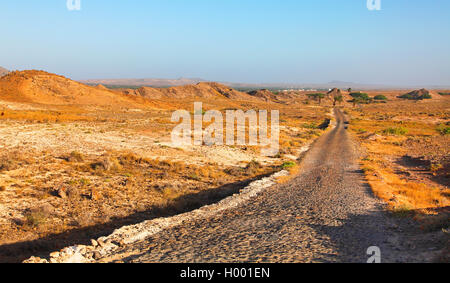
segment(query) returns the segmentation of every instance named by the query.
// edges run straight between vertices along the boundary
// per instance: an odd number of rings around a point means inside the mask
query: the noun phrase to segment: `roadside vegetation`
[[[275,102],[259,100],[251,101],[240,101],[229,99],[202,99],[204,106],[202,114],[211,109],[222,111],[241,109],[245,111],[252,109],[279,110],[281,127],[280,138],[280,151],[276,156],[262,157],[258,146],[203,146],[176,148],[170,144],[170,133],[174,126],[170,119],[174,109],[186,109],[192,113],[194,99],[181,99],[159,103],[157,109],[113,108],[93,105],[80,108],[74,105],[48,105],[8,101],[0,105],[0,142],[4,147],[0,153],[0,192],[2,228],[0,232],[0,262],[20,261],[33,247],[36,253],[54,250],[110,233],[119,227],[158,217],[165,217],[194,209],[215,202],[236,193],[250,182],[281,170],[287,170],[295,175],[298,169],[297,160],[303,147],[321,135],[328,124],[331,105],[329,101],[320,106],[305,104],[307,97],[280,93]],[[39,246],[35,246],[34,241],[40,241]]]
[[[396,215],[409,215],[421,220],[425,226],[434,224],[437,229],[448,227],[448,222],[439,220],[441,224],[437,225],[429,219],[442,219],[433,216],[440,215],[448,218],[448,212],[446,208],[450,205],[450,191],[449,187],[450,169],[449,151],[450,145],[448,137],[449,132],[448,121],[450,114],[448,107],[448,102],[436,101],[430,101],[426,104],[417,104],[405,101],[396,101],[390,103],[389,107],[379,104],[366,105],[358,109],[349,109],[348,112],[352,118],[350,128],[351,132],[358,138],[365,151],[364,157],[361,161],[363,170],[370,185],[375,195],[385,201]]]

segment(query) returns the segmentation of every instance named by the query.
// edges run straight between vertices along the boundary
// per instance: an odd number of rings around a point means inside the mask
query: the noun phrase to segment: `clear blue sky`
[[[106,78],[138,78],[155,77],[162,78],[197,77],[210,80],[240,82],[299,82],[320,83],[335,80],[368,83],[401,84],[439,84],[450,85],[450,0],[381,0],[382,11],[368,11],[365,0],[133,0],[124,1],[104,0],[81,0],[82,11],[67,11],[66,0],[16,0],[12,1],[0,0],[0,17],[2,24],[0,51],[0,65],[10,69],[42,69],[77,79]]]

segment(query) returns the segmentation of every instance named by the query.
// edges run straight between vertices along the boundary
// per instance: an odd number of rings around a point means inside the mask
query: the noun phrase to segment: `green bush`
[[[304,125],[303,123],[303,128],[310,129],[318,129],[318,125],[315,123],[305,123]]]
[[[356,99],[357,98],[364,100],[369,100],[370,98],[368,94],[366,93],[351,93],[350,95],[354,98]]]
[[[405,94],[397,97],[403,99],[413,100],[416,99],[412,96],[414,95],[409,94]]]
[[[439,127],[438,125],[437,131],[442,135],[449,135],[450,133],[450,128],[449,126],[441,125]]]
[[[374,100],[383,101],[387,100],[387,97],[383,95],[376,95],[374,98]]]
[[[308,94],[308,97],[309,99],[313,99],[319,102],[319,104],[321,103],[322,99],[323,99],[327,96],[323,93],[316,93],[312,94]]]
[[[298,165],[294,162],[292,161],[288,161],[290,162],[285,162],[282,166],[283,169],[287,169],[292,168]]]
[[[392,127],[390,127],[382,131],[383,134],[388,135],[398,135],[396,136],[406,135],[408,132],[408,130],[402,127],[398,127],[394,128]]]
[[[405,94],[400,96],[397,98],[412,100],[417,100],[432,99],[432,96],[429,94],[424,94],[419,96],[415,96],[411,94]]]

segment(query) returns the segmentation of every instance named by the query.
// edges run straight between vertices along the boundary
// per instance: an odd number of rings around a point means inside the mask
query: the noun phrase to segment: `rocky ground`
[[[128,243],[104,238],[93,242],[93,246],[81,248],[86,256],[88,252],[91,261],[108,262],[306,262],[366,262],[368,258],[367,251],[369,247],[376,246],[380,248],[383,262],[427,262],[435,260],[440,253],[439,249],[449,237],[444,231],[426,235],[416,233],[413,222],[406,218],[396,218],[386,212],[384,205],[371,194],[357,163],[358,153],[347,132],[343,115],[337,110],[337,127],[319,139],[302,162],[302,171],[297,177],[285,184],[267,187],[257,195],[238,206],[202,217],[162,219],[155,225],[146,226],[146,237],[136,237]],[[57,262],[65,257],[77,262],[76,255],[80,252],[79,248],[65,250],[63,254],[53,254],[52,261]],[[137,227],[129,227],[122,231],[140,230]],[[147,233],[152,228],[159,227],[154,233]]]
[[[295,161],[299,151],[325,131],[316,127],[329,117],[329,107],[305,106],[300,114],[294,107],[276,104],[248,105],[244,101],[242,108],[268,109],[281,107],[281,127],[280,154],[270,157],[263,157],[258,146],[194,146],[174,147],[171,143],[171,131],[177,125],[170,121],[173,110],[143,109],[117,110],[98,107],[80,110],[73,106],[46,105],[0,101],[0,262],[20,262],[34,255],[43,255],[70,245],[90,243],[90,239],[108,235],[118,228],[151,219],[179,214],[213,203],[238,192],[250,182],[278,171],[283,163]],[[229,104],[209,105],[210,109],[236,108],[236,101],[230,100]],[[194,105],[184,100],[179,109],[191,109]]]

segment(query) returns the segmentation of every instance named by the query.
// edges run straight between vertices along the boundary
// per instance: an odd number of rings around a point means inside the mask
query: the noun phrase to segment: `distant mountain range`
[[[425,87],[431,89],[448,89],[450,86],[422,85],[413,86],[399,85],[371,84],[366,84],[350,82],[336,81],[332,81],[327,83],[264,83],[256,84],[248,83],[218,82],[232,88],[241,89],[280,89],[315,89],[320,90],[336,88],[346,89],[351,88],[355,90],[396,89],[413,89]],[[113,79],[83,80],[79,82],[91,85],[101,84],[109,87],[126,88],[135,87],[133,88],[144,87],[170,87],[197,84],[201,82],[212,82],[199,78],[160,79],[145,78],[147,79]]]
[[[79,82],[91,85],[96,85],[100,84],[102,85],[119,87],[123,86],[128,87],[145,87],[143,86],[152,87],[167,87],[188,85],[197,84],[201,82],[207,82],[209,81],[197,78],[190,78],[168,79],[161,79],[147,78],[145,79],[110,79],[88,80],[84,80]]]
[[[405,85],[397,84],[393,85],[383,84],[371,84],[348,82],[335,80],[327,83],[239,83],[218,81],[220,84],[243,91],[248,91],[260,89],[281,90],[299,89],[310,90],[326,90],[336,88],[347,90],[349,88],[356,90],[376,90],[399,89],[421,89],[421,88],[446,90],[450,89],[450,85]],[[102,85],[112,88],[131,88],[136,89],[142,87],[150,87],[161,88],[182,86],[189,85],[195,85],[204,82],[209,83],[214,82],[199,78],[182,78],[175,79],[150,78],[134,79],[98,79],[80,80],[79,82],[93,86]],[[0,66],[0,78],[11,71]]]

